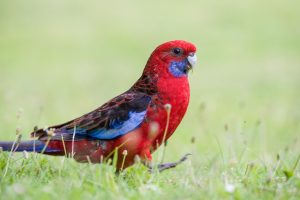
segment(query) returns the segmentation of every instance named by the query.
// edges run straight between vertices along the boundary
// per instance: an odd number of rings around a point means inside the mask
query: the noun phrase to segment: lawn
[[[192,154],[189,160],[174,169],[159,173],[149,174],[146,168],[138,164],[116,175],[112,166],[104,165],[80,164],[70,159],[31,154],[27,155],[0,152],[0,199],[271,199],[300,199],[300,110],[300,1],[287,0],[269,1],[250,0],[240,1],[145,1],[134,0],[129,3],[124,1],[40,1],[36,0],[20,1],[2,0],[0,7],[0,140],[14,140],[17,129],[26,141],[35,125],[42,127],[67,121],[99,106],[111,98],[128,89],[140,75],[151,52],[158,44],[175,39],[189,40],[198,46],[198,65],[190,75],[191,99],[188,111],[182,123],[168,142],[165,161],[176,161],[187,152]],[[163,149],[159,149],[154,155],[155,161]]]

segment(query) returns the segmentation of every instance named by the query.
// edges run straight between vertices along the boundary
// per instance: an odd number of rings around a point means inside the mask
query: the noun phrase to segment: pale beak
[[[195,53],[190,53],[188,57],[187,58],[189,65],[190,69],[194,68],[196,64],[197,60],[197,55],[196,57]]]

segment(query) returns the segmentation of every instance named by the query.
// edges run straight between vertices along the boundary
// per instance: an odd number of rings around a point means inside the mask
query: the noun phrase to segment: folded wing
[[[61,140],[62,138],[67,141],[67,140],[94,139],[101,139],[110,140],[121,136],[139,127],[145,119],[147,109],[151,101],[151,97],[143,93],[125,93],[116,97],[102,106],[97,109],[78,118],[63,124],[55,126],[50,127],[46,130],[41,129],[36,131],[31,134],[32,136],[39,137],[39,139],[44,139],[48,138],[49,129],[53,129],[55,134],[51,139],[54,140]]]

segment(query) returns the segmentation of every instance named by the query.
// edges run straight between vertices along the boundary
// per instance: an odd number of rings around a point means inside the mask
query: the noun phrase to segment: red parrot
[[[0,146],[5,151],[26,151],[58,156],[71,155],[76,161],[83,162],[101,163],[108,158],[112,158],[116,150],[118,157],[116,165],[117,169],[123,169],[134,164],[137,155],[142,162],[149,166],[152,158],[151,154],[172,135],[180,123],[186,112],[189,103],[190,91],[188,77],[188,72],[196,65],[196,47],[191,43],[181,40],[174,40],[162,44],[154,50],[147,62],[141,77],[135,82],[131,88],[122,94],[112,99],[103,105],[93,111],[71,121],[44,129],[36,129],[31,135],[35,140],[12,142],[0,142]],[[168,168],[174,167],[179,163],[186,159],[186,155],[178,162],[161,164],[157,167],[161,171]]]

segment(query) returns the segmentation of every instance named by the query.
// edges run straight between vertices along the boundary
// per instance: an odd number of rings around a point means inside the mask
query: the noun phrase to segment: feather
[[[50,139],[55,140],[61,140],[63,135],[64,140],[72,140],[75,133],[75,140],[86,139],[105,139],[109,140],[123,135],[133,130],[138,127],[143,121],[145,119],[146,111],[148,107],[151,100],[151,97],[143,93],[138,93],[126,92],[110,101],[97,109],[83,116],[68,122],[64,124],[55,126],[49,127],[49,129],[54,129],[55,136]],[[42,140],[47,138],[47,130],[39,130],[30,134],[33,136],[34,134]]]

